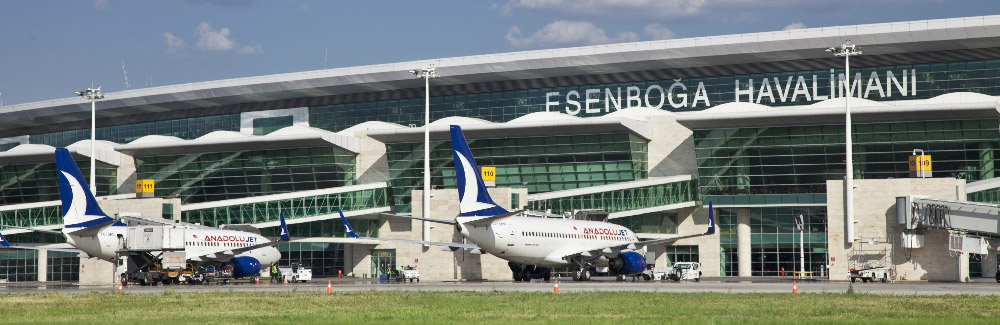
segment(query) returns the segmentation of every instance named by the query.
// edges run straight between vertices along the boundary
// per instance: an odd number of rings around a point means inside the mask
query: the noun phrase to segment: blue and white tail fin
[[[460,203],[460,217],[486,217],[506,214],[510,212],[496,204],[489,195],[484,182],[460,127],[456,125],[451,125],[450,129],[454,160]]]
[[[340,218],[345,228],[345,231],[349,237],[355,238],[359,238],[360,237],[353,229],[353,228],[346,219],[342,211],[338,208],[338,212],[340,216]]]
[[[74,232],[109,225],[124,226],[124,224],[111,218],[101,209],[80,170],[67,149],[58,147],[55,151],[60,196],[62,203],[62,211],[65,232]]]
[[[286,241],[284,242],[290,241],[289,233],[287,229],[287,227],[284,216],[282,211],[280,214],[279,212],[280,228],[281,231],[280,236],[280,241]]]
[[[7,248],[12,246],[0,232],[0,247]]]
[[[710,200],[709,205],[709,212],[708,216],[709,222],[709,226],[707,232],[704,234],[709,235],[714,234],[716,230],[716,225],[714,217],[714,210],[712,206],[712,202]]]

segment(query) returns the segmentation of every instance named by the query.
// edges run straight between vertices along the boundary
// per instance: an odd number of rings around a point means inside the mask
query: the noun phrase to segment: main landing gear
[[[551,271],[550,269],[533,265],[525,265],[512,262],[507,262],[512,272],[512,277],[515,282],[529,281],[533,278],[540,278],[545,280],[543,281],[550,281],[551,277]]]
[[[573,279],[576,281],[588,281],[590,280],[592,275],[593,275],[589,267],[584,267],[579,270],[578,270],[573,273]]]

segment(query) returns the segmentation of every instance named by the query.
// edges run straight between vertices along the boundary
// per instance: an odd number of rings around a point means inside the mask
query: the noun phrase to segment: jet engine
[[[621,253],[616,257],[609,259],[609,269],[613,272],[620,275],[628,275],[641,273],[646,270],[646,259],[641,253],[631,251]]]
[[[247,256],[241,256],[239,257],[235,257],[231,260],[234,266],[233,269],[233,277],[237,277],[237,278],[246,276],[257,275],[261,272],[261,263],[256,258]]]

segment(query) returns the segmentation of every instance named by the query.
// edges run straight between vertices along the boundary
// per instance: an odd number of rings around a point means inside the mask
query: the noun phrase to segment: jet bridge
[[[923,244],[923,237],[919,232],[919,228],[928,228],[945,229],[950,231],[949,250],[978,254],[989,254],[988,244],[984,237],[1000,237],[1000,206],[991,204],[973,202],[944,200],[918,196],[897,197],[897,222],[901,225],[905,225],[902,237],[903,246],[909,248],[921,248]]]

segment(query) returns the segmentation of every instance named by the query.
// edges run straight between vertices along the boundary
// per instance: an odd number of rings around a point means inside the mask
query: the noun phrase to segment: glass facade
[[[15,143],[0,143],[0,152],[3,152],[11,149],[21,144],[17,142],[13,142]]]
[[[50,251],[47,254],[47,260],[46,277],[47,281],[78,281],[79,277],[80,259],[77,253]]]
[[[699,262],[699,251],[698,246],[692,245],[678,245],[676,246],[666,246],[667,265],[672,265],[677,262]]]
[[[258,118],[253,120],[253,135],[266,135],[285,127],[292,126],[293,124],[293,116],[283,116],[267,118]]]
[[[478,166],[496,166],[496,187],[526,187],[530,193],[536,193],[601,185],[645,179],[647,175],[647,151],[645,141],[628,133],[602,134],[469,140],[469,146]],[[423,187],[423,143],[386,143],[394,205],[397,212],[410,212],[410,191]],[[453,157],[450,141],[431,142],[431,185],[435,188],[455,188]]]
[[[804,126],[694,130],[699,179],[704,202],[712,201],[716,204],[782,204],[825,203],[826,180],[842,179],[844,172],[844,129],[842,125]],[[935,177],[962,176],[970,181],[992,178],[996,175],[997,145],[1000,141],[1000,122],[995,119],[859,124],[854,124],[854,178],[860,179],[908,178],[908,159],[914,149],[921,149],[932,156]]]
[[[226,114],[228,115],[209,116],[129,124],[101,127],[96,128],[96,139],[120,143],[127,143],[147,135],[160,135],[173,136],[184,139],[193,139],[214,131],[224,130],[231,131],[240,131],[240,114]],[[31,135],[30,144],[45,144],[57,147],[64,147],[81,140],[90,139],[90,129],[71,130]]]
[[[345,270],[344,253],[345,255],[344,244],[336,243],[291,242],[278,244],[277,247],[281,255],[278,265],[292,265],[299,262],[305,262],[310,264],[312,268],[312,273],[314,277],[330,277],[338,275],[338,270],[343,270],[345,275],[351,271]]]
[[[655,212],[619,218],[609,220],[609,222],[623,226],[631,230],[636,233],[676,234],[677,234],[678,216],[676,213]]]
[[[996,204],[1000,204],[1000,188],[995,188],[971,193],[967,193],[967,201],[986,203]]]
[[[543,200],[533,200],[528,202],[527,208],[536,211],[544,211],[550,208],[555,215],[582,209],[600,209],[609,213],[653,207],[692,201],[696,201],[698,196],[697,191],[698,183],[697,179],[676,182],[642,187],[619,189],[609,191]]]
[[[59,188],[55,162],[45,163],[10,165],[0,165],[0,206],[6,205],[60,200],[58,189]],[[95,174],[97,181],[97,196],[103,196],[117,193],[117,167],[97,161],[98,167]],[[89,158],[84,160],[75,160],[83,175],[89,175]]]
[[[323,215],[336,214],[338,208],[345,211],[361,210],[387,206],[389,202],[386,188],[371,189],[347,192],[316,195],[290,199],[285,199],[183,211],[182,216],[182,222],[195,223],[215,227],[221,224],[253,224],[279,220],[279,214],[284,213],[286,219],[292,219]]]
[[[34,227],[59,224],[63,223],[61,207],[60,202],[49,206],[35,207],[0,211],[0,224],[24,227]]]
[[[138,179],[153,179],[156,183],[156,197],[180,197],[183,203],[197,203],[289,192],[321,189],[353,185],[355,177],[355,154],[333,147],[319,147],[252,151],[219,152],[135,158]]]
[[[725,209],[721,208],[716,210],[717,225],[720,238],[721,275],[726,276],[738,276],[739,272],[738,245],[738,235],[737,231],[738,223],[736,209]]]
[[[806,270],[818,274],[827,261],[827,216],[825,207],[818,207],[796,208],[750,208],[751,250],[751,264],[753,276],[780,276],[782,267],[787,273],[799,269],[799,257],[800,237],[793,218],[803,214],[805,223],[804,245]]]
[[[852,81],[860,74],[859,82],[862,90],[866,89],[873,72],[878,76],[880,86],[884,90],[891,87],[894,96],[881,97],[873,93],[866,98],[873,100],[923,99],[954,92],[973,92],[1000,96],[1000,60],[945,63],[852,68]],[[623,92],[629,87],[638,87],[644,91],[651,86],[659,86],[668,92],[674,81],[669,79],[636,82],[535,89],[447,96],[431,96],[431,121],[450,116],[459,116],[479,118],[494,122],[505,122],[527,114],[546,110],[546,93],[558,92],[564,97],[572,90],[584,95],[586,89],[601,89],[599,93],[589,95],[604,104],[607,99],[603,88],[611,88],[614,92],[620,87]],[[380,101],[313,107],[309,108],[309,118],[311,126],[333,131],[338,131],[366,121],[381,121],[407,125],[424,125],[424,103],[422,97],[413,99]],[[780,81],[780,86],[770,85],[774,87],[787,87],[788,78],[805,77],[811,89],[812,75],[816,76],[816,94],[830,94],[830,69],[760,74],[720,76],[703,78],[687,78],[682,81],[688,87],[687,96],[692,99],[699,82],[704,83],[706,96],[712,106],[733,102],[735,98],[736,80],[740,81],[742,90],[748,88],[747,80],[754,80],[755,84],[753,95],[755,101],[763,79]],[[776,97],[774,101],[765,96],[760,103],[771,106],[796,105],[808,104],[803,96],[790,96],[784,103]],[[899,83],[903,83],[902,77],[906,70],[911,96],[901,97],[897,87],[887,77],[887,72],[892,72]],[[700,101],[697,105],[675,108],[668,104],[662,108],[672,111],[697,111],[709,107]],[[916,71],[916,90],[912,92],[912,78],[909,71]],[[589,114],[581,109],[579,117],[605,114],[601,103],[601,113]],[[552,109],[562,112],[566,103],[563,97],[560,104]],[[833,72],[835,80],[844,70],[836,70]],[[741,101],[748,101],[747,95],[742,95]],[[669,94],[677,101],[679,94]],[[654,89],[652,97],[659,97]],[[657,98],[652,100],[654,105],[658,102]]]
[[[37,259],[37,252],[33,250],[17,249],[0,249],[0,279],[5,279],[12,282],[37,281],[38,270]]]

